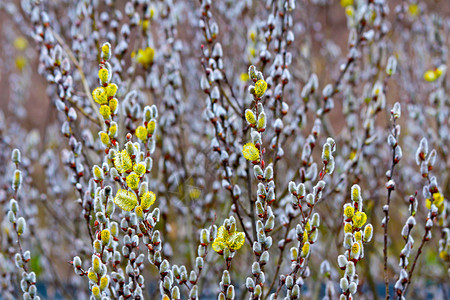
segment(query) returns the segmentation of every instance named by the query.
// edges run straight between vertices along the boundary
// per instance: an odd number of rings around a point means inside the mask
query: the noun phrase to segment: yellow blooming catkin
[[[346,223],[344,226],[344,232],[347,233],[351,233],[353,229],[352,225],[350,224],[352,223]]]
[[[136,206],[135,211],[136,215],[140,218],[142,219],[143,217],[143,210],[142,206]]]
[[[366,222],[367,220],[367,215],[363,212],[356,212],[352,219],[353,221],[354,226],[358,228],[362,227]]]
[[[139,138],[139,140],[143,141],[143,142],[147,140],[147,129],[143,126],[138,126],[135,131],[135,135]]]
[[[217,235],[212,245],[213,250],[219,253],[223,252],[225,248],[229,248],[231,251],[235,251],[241,248],[245,241],[245,236],[243,232],[238,232],[236,231],[232,232],[228,232],[225,226],[220,226],[218,230]]]
[[[106,60],[108,60],[110,58],[111,54],[111,45],[108,43],[104,43],[101,48],[102,52],[102,57]]]
[[[260,130],[265,129],[266,125],[266,116],[264,112],[263,112],[259,114],[257,125],[257,129]]]
[[[137,199],[136,195],[132,192],[124,189],[119,189],[114,199],[114,203],[122,209],[126,211],[131,211],[137,204]]]
[[[110,83],[105,89],[107,96],[108,97],[114,97],[116,93],[118,88],[116,84],[112,83]]]
[[[306,229],[303,234],[302,242],[304,243],[308,241],[309,237],[308,235],[308,231]]]
[[[101,141],[105,146],[108,146],[110,143],[110,138],[107,133],[106,133],[102,131],[102,132],[99,133]]]
[[[148,191],[142,195],[141,198],[141,205],[144,210],[150,209],[148,208],[155,202],[156,198],[155,194],[151,191]]]
[[[133,170],[136,174],[140,176],[144,175],[144,174],[146,171],[146,167],[144,163],[139,163],[134,165]]]
[[[143,66],[145,68],[149,67],[153,61],[155,53],[154,49],[150,47],[148,47],[144,49],[139,49],[137,54],[135,57],[137,62]]]
[[[113,122],[112,122],[109,129],[109,136],[114,137],[116,136],[117,130],[117,123]]]
[[[260,79],[262,80],[258,80],[255,84],[255,94],[258,98],[259,97],[263,96],[267,88],[267,84],[264,80]]]
[[[354,214],[354,208],[351,206],[347,206],[344,210],[344,215],[348,218],[352,218]]]
[[[253,143],[248,143],[243,146],[242,154],[243,153],[244,158],[251,161],[258,161],[260,156],[259,151]]]
[[[115,98],[111,98],[113,99],[109,100],[109,105],[111,113],[115,114],[118,106],[118,100]]]
[[[252,125],[255,125],[256,123],[256,118],[254,114],[250,109],[246,109],[245,113],[245,117],[248,123]]]
[[[438,192],[433,194],[433,204],[438,208],[438,212],[441,213],[444,209],[444,198],[442,194]],[[427,198],[425,204],[426,202],[426,207],[429,209],[431,209],[431,199],[429,198]]]
[[[429,70],[424,73],[424,79],[429,82],[431,82],[435,81],[438,77],[435,71],[431,70]]]
[[[228,247],[232,250],[237,250],[241,248],[245,241],[245,236],[243,232],[234,232],[229,238],[227,241],[227,243]]]
[[[305,257],[309,254],[310,248],[310,244],[311,243],[307,242],[302,246],[301,256],[304,257]]]
[[[105,105],[101,105],[99,111],[102,116],[105,120],[108,120],[109,119],[111,115],[111,111],[109,106]]]
[[[100,296],[100,290],[98,286],[94,286],[92,289],[92,294],[95,296],[93,297],[99,298]]]
[[[104,85],[108,82],[109,73],[107,69],[103,68],[99,70],[98,75],[99,78],[103,86]]]
[[[358,256],[360,251],[360,247],[358,243],[356,242],[354,243],[353,244],[351,248],[351,251],[353,255]]]
[[[116,168],[119,172],[124,173],[131,170],[132,168],[132,162],[130,157],[127,151],[125,149],[115,154],[115,158],[114,156],[114,164]]]
[[[341,0],[340,3],[342,7],[345,7],[353,5],[354,1],[352,0]]]
[[[103,245],[108,245],[110,240],[110,231],[107,229],[103,229],[105,230],[102,230],[101,234],[101,238]]]
[[[136,190],[138,188],[139,180],[140,182],[139,176],[135,173],[134,172],[130,174],[126,177],[126,182],[129,188],[133,189],[131,190]]]
[[[92,271],[89,271],[88,274],[88,278],[93,282],[97,282],[98,279],[96,273]]]
[[[107,276],[103,276],[100,280],[100,290],[104,290],[107,287],[108,283],[108,278]]]
[[[227,246],[225,241],[221,239],[216,238],[213,243],[212,246],[213,250],[219,253],[221,253]]]
[[[152,121],[148,122],[147,127],[147,133],[150,135],[152,135],[154,132],[156,128],[156,121],[154,120],[150,120]]]
[[[104,104],[108,104],[107,94],[104,88],[100,87],[98,87],[92,92],[92,96],[96,103],[103,105]]]
[[[100,260],[101,259],[97,256],[93,256],[93,266],[94,272],[99,273],[101,273]]]
[[[189,190],[189,195],[192,199],[196,199],[200,197],[201,193],[201,191],[197,188],[193,188]]]

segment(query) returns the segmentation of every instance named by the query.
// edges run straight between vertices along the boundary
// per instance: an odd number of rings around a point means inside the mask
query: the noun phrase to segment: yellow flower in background
[[[349,155],[349,159],[352,160],[354,159],[357,153],[357,151],[356,150],[352,150]]]
[[[350,17],[352,17],[354,15],[355,11],[353,7],[354,6],[347,6],[345,9],[345,14]]]
[[[424,74],[424,80],[428,81],[429,82],[434,82],[444,74],[446,70],[446,66],[444,65],[442,65],[434,69],[427,70]]]
[[[150,47],[146,47],[148,48],[138,50],[137,55],[134,51],[132,54],[132,57],[136,59],[136,61],[140,64],[145,68],[149,67],[153,61],[155,53],[154,49]]]
[[[411,16],[415,17],[419,15],[420,13],[420,8],[418,4],[414,3],[413,3],[408,6],[408,12]]]
[[[248,73],[241,73],[240,76],[240,80],[243,82],[247,82],[249,80],[249,76]]]
[[[444,251],[440,251],[439,256],[442,260],[446,261],[450,261],[450,254],[447,252],[443,250]]]
[[[15,64],[18,70],[21,71],[24,69],[27,63],[27,59],[24,56],[20,55],[15,58]]]
[[[256,38],[256,32],[253,30],[252,29],[249,33],[249,37],[251,40],[251,41],[255,42]]]
[[[149,24],[150,26],[150,21],[148,20],[141,20],[140,23],[141,26],[143,31],[147,31]]]
[[[438,78],[436,73],[432,70],[429,70],[424,73],[424,79],[429,82],[433,82],[434,81]]]
[[[191,188],[189,191],[189,195],[192,199],[196,199],[200,197],[201,193],[201,191],[197,188]]]
[[[225,248],[228,247],[232,252],[241,248],[245,241],[245,236],[243,232],[238,232],[236,231],[232,232],[228,232],[225,227],[226,226],[220,226],[218,230],[217,235],[212,245],[213,250],[219,253],[222,253]]]
[[[18,50],[21,51],[25,50],[28,46],[28,41],[22,36],[20,36],[16,38],[13,43],[14,47]]]
[[[434,198],[433,204],[438,208],[438,212],[441,213],[444,209],[444,196],[440,193],[438,192],[433,194],[433,200]],[[426,207],[429,209],[431,209],[431,199],[427,198],[426,201]]]
[[[259,151],[253,143],[248,143],[243,146],[243,150],[242,151],[245,159],[252,161],[258,161],[260,156]]]
[[[340,4],[342,7],[346,7],[354,4],[354,0],[341,0],[340,3]]]

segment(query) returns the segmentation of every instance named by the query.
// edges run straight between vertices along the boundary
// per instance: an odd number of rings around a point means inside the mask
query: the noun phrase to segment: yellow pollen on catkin
[[[155,120],[151,120],[147,125],[147,133],[151,135],[153,134],[156,128],[156,124]]]
[[[354,214],[354,208],[351,206],[347,206],[344,210],[344,215],[348,218],[352,218]]]
[[[130,174],[126,177],[126,182],[129,188],[133,190],[136,190],[138,187],[140,179],[138,175],[134,172]]]
[[[113,83],[111,83],[105,88],[107,96],[110,97],[114,97],[118,89],[117,85]]]
[[[148,140],[147,139],[147,129],[143,126],[138,126],[135,131],[135,133],[139,140],[144,141]]]
[[[104,84],[108,82],[109,73],[107,69],[103,68],[99,70],[98,75],[99,78],[102,84]]]
[[[260,156],[259,151],[253,143],[248,143],[243,146],[242,154],[243,153],[244,158],[251,161],[258,161]]]
[[[105,120],[108,120],[109,119],[111,115],[111,111],[109,106],[105,105],[101,105],[99,111],[102,116]]]
[[[362,227],[366,222],[367,220],[367,215],[363,212],[356,212],[352,219],[353,221],[354,226],[358,228]]]
[[[109,244],[110,238],[110,231],[108,229],[104,229],[103,231],[102,229],[101,235],[101,239],[103,244],[105,245]]]
[[[264,80],[260,79],[262,80],[258,80],[255,84],[255,94],[258,98],[259,97],[263,96],[267,88],[267,84]]]
[[[256,119],[254,113],[249,109],[248,108],[245,112],[245,117],[248,123],[253,125],[256,124]]]
[[[145,210],[149,209],[150,206],[155,202],[156,198],[155,194],[151,191],[148,191],[142,195],[141,198],[141,207]]]
[[[99,104],[103,105],[104,104],[108,104],[107,94],[104,88],[100,87],[97,87],[97,88],[93,90],[92,95],[93,99]]]
[[[119,189],[114,199],[114,203],[122,209],[126,211],[130,211],[137,206],[137,199],[136,195],[132,192],[124,189]]]

